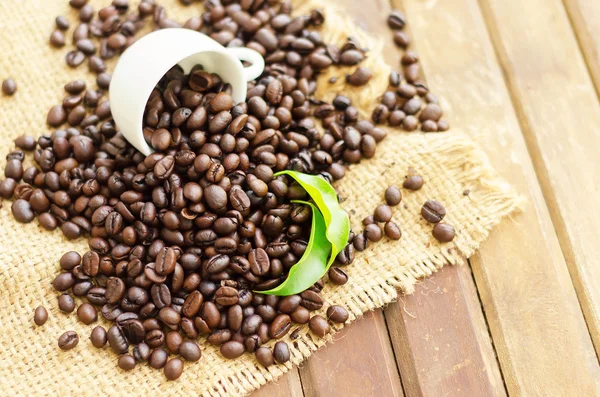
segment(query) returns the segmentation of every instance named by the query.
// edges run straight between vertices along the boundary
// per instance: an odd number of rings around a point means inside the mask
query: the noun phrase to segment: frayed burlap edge
[[[16,224],[10,213],[10,202],[4,201],[0,216],[0,345],[4,348],[0,365],[0,387],[4,395],[173,395],[228,396],[243,395],[281,376],[334,337],[315,338],[304,325],[295,341],[285,338],[292,348],[292,363],[263,368],[249,355],[230,361],[224,360],[215,348],[202,341],[203,357],[199,363],[186,363],[183,376],[176,382],[167,382],[161,373],[141,364],[128,374],[116,368],[116,355],[106,349],[96,351],[87,340],[91,328],[78,323],[74,315],[67,316],[59,312],[51,282],[58,270],[57,262],[61,254],[69,250],[86,251],[86,241],[67,242],[58,231],[50,233],[42,230],[36,222],[26,225]],[[454,264],[471,255],[487,237],[491,228],[516,209],[523,202],[506,183],[499,179],[482,152],[465,136],[455,131],[443,134],[407,134],[398,130],[388,129],[388,138],[379,145],[375,158],[350,167],[348,175],[338,186],[343,205],[351,214],[353,230],[360,231],[360,221],[383,201],[383,191],[391,184],[401,185],[409,166],[425,177],[426,184],[419,192],[404,192],[403,203],[394,209],[394,220],[403,228],[403,237],[398,243],[384,239],[358,255],[354,263],[346,268],[350,278],[349,284],[336,287],[328,284],[323,292],[324,310],[331,304],[345,305],[350,313],[350,323],[367,311],[386,305],[397,298],[397,289],[410,294],[417,279],[430,275],[447,263]],[[0,167],[5,166],[4,156],[13,147],[12,140],[22,133],[42,134],[44,111],[60,99],[60,87],[70,79],[82,77],[82,71],[68,72],[61,62],[66,50],[50,51],[46,44],[53,15],[72,14],[64,0],[30,0],[0,3],[0,49],[8,56],[0,58],[0,69],[16,77],[21,87],[15,98],[0,98]],[[327,21],[321,32],[325,40],[341,44],[351,35],[370,50],[369,57],[363,64],[375,72],[369,86],[358,88],[345,86],[343,76],[355,68],[331,68],[320,77],[317,97],[330,101],[339,91],[350,97],[366,118],[386,88],[391,67],[381,61],[384,43],[359,29],[328,1],[296,1],[298,15],[316,7],[325,8]],[[439,244],[431,237],[431,227],[419,215],[421,204],[428,199],[440,200],[449,211],[444,221],[456,226],[457,238],[450,244]],[[81,338],[79,346],[68,352],[60,352],[56,345],[57,337],[67,329],[77,330]],[[174,19],[183,20],[198,13],[198,8],[180,8],[175,0],[162,0]],[[49,322],[41,328],[32,324],[33,309],[41,303],[50,310]],[[91,0],[97,10],[108,1]],[[31,57],[36,57],[36,69],[28,67]],[[340,77],[334,85],[327,82],[333,75]]]

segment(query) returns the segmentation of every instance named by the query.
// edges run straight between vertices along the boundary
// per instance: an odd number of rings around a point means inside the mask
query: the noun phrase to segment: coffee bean
[[[345,323],[348,319],[349,315],[347,311],[344,307],[337,305],[333,305],[327,308],[327,319],[333,322],[338,323]]]
[[[417,128],[418,124],[418,121],[416,117],[412,115],[408,115],[403,119],[402,124],[403,129],[407,131],[413,131]]]
[[[228,359],[233,359],[241,356],[244,352],[244,346],[242,343],[235,341],[229,341],[220,346],[220,351],[223,356]]]
[[[407,189],[415,191],[420,190],[424,183],[424,182],[423,178],[419,175],[411,175],[407,177],[407,178],[403,183],[403,187]]]
[[[93,328],[93,329],[90,337],[92,345],[97,348],[101,348],[105,346],[108,340],[106,330],[101,326],[97,326]]]
[[[124,282],[120,278],[114,277],[110,277],[107,281],[106,291],[105,295],[108,303],[116,303],[120,301],[124,296],[126,287]]]
[[[387,204],[391,206],[395,206],[399,204],[401,202],[402,198],[402,194],[400,190],[397,186],[391,186],[386,189],[385,194],[385,200]]]
[[[430,223],[437,223],[441,221],[444,217],[446,215],[446,211],[442,204],[436,201],[432,200],[428,200],[423,206],[421,210],[421,214],[426,221]]]
[[[306,290],[300,294],[302,300],[300,304],[304,307],[311,311],[320,309],[323,305],[323,301],[319,294],[315,292],[310,290]]]
[[[367,226],[366,225],[364,235],[369,241],[376,242],[380,241],[383,235],[381,228],[376,224],[372,224]]]
[[[181,319],[180,315],[177,311],[170,307],[165,307],[159,311],[159,318],[166,326],[175,330]]]
[[[6,78],[8,79],[3,80],[1,88],[4,95],[9,96],[10,96],[14,95],[17,90],[17,85],[14,79],[10,78]]]
[[[330,329],[326,319],[319,315],[315,315],[310,319],[309,323],[309,327],[312,332],[319,337],[323,337],[329,333]]]
[[[182,308],[182,314],[186,316],[191,318],[195,316],[199,312],[203,302],[203,298],[202,294],[198,291],[193,291],[186,299]],[[166,290],[168,291],[168,287]],[[236,294],[237,297],[237,291]]]
[[[401,48],[405,49],[409,46],[411,42],[409,37],[406,32],[400,31],[396,31],[393,36],[393,40],[396,45]]]
[[[131,355],[127,354],[120,357],[119,356],[118,362],[118,366],[122,369],[126,371],[133,370],[131,369],[135,368],[136,362],[135,358]]]
[[[64,30],[68,30],[70,25],[67,18],[63,16],[57,16],[55,19],[55,23],[57,28],[64,31]]]
[[[402,233],[400,228],[393,222],[390,221],[385,223],[384,228],[384,232],[387,237],[393,240],[399,240],[401,237]]]
[[[29,202],[22,199],[17,199],[19,200],[14,201],[11,207],[12,214],[18,222],[25,223],[29,223],[34,219],[35,215],[33,211]]]
[[[364,85],[368,83],[372,77],[372,72],[367,68],[363,67],[359,67],[350,75],[346,75],[346,81],[350,84],[354,86],[360,86]]]
[[[439,223],[434,226],[432,233],[435,238],[439,241],[443,243],[452,241],[455,237],[456,234],[453,226],[443,223]]]
[[[77,316],[81,322],[87,325],[91,324],[97,320],[97,312],[93,305],[89,303],[83,303],[78,307],[77,312]]]
[[[248,260],[250,264],[250,269],[255,276],[261,276],[265,274],[269,271],[270,265],[270,261],[268,256],[264,249],[258,248],[250,251],[248,255]]]
[[[262,366],[266,368],[274,364],[274,359],[273,354],[269,348],[265,347],[260,347],[255,351],[255,356],[257,360]]]
[[[78,334],[74,331],[66,331],[60,336],[58,340],[58,344],[59,348],[66,351],[67,350],[73,349],[78,343],[79,342],[79,338]]]
[[[182,374],[184,365],[182,360],[178,358],[173,358],[167,362],[164,368],[165,377],[169,380],[175,380],[179,378]]]
[[[150,356],[152,352],[148,344],[147,344],[143,342],[134,347],[133,351],[133,355],[136,361],[139,362],[143,362],[148,361]]]
[[[387,21],[390,28],[395,29],[402,29],[405,27],[406,23],[406,17],[399,11],[395,10],[390,13],[390,14]]]
[[[178,355],[180,347],[183,342],[183,340],[179,332],[175,331],[170,331],[172,332],[167,333],[165,340],[166,345],[170,352]]]
[[[195,362],[199,361],[201,357],[201,351],[199,345],[194,342],[190,341],[186,341],[181,344],[179,348],[179,353],[186,361]]]
[[[276,339],[280,339],[288,333],[291,328],[292,323],[289,315],[285,314],[279,314],[273,321],[270,326],[270,330],[269,331],[271,338]]]
[[[148,360],[149,365],[153,368],[158,369],[160,369],[164,367],[167,362],[168,358],[168,354],[165,350],[161,349],[156,349],[154,350],[153,350]]]
[[[381,204],[377,207],[374,212],[374,220],[377,222],[385,222],[389,221],[392,217],[392,210],[390,206]]]
[[[282,364],[287,362],[290,358],[290,351],[288,346],[286,342],[280,341],[274,345],[273,352],[273,356],[274,358],[277,362]]]
[[[60,30],[56,29],[58,30],[54,30],[50,36],[49,42],[53,47],[60,48],[64,46],[65,44],[65,37],[64,33]]]
[[[66,62],[69,67],[74,68],[75,68],[83,63],[85,59],[85,55],[82,51],[76,50],[72,51],[70,51],[66,56]]]
[[[348,280],[348,276],[345,271],[338,267],[331,267],[328,272],[329,278],[332,283],[336,285],[342,285],[346,284]]]
[[[48,318],[48,313],[44,306],[38,306],[35,310],[34,317],[34,321],[36,325],[41,326],[45,324]]]
[[[58,299],[58,306],[60,310],[66,313],[68,313],[72,312],[75,308],[75,303],[73,298],[68,294],[61,294]]]
[[[110,346],[116,354],[122,354],[128,352],[129,343],[128,343],[124,333],[120,327],[115,324],[108,329],[107,334],[107,338]]]

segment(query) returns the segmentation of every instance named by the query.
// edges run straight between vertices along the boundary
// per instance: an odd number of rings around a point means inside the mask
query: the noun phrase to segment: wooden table
[[[415,294],[369,314],[334,337],[338,341],[326,347],[277,382],[254,393],[253,397],[316,396],[587,396],[600,395],[600,263],[598,236],[600,227],[600,0],[338,0],[342,7],[366,29],[388,40],[387,61],[397,66],[400,54],[394,47],[385,20],[392,7],[405,11],[414,48],[420,55],[426,79],[433,92],[441,97],[453,129],[468,132],[487,152],[495,168],[528,198],[527,210],[498,226],[478,253],[462,266],[448,267],[418,285]]]

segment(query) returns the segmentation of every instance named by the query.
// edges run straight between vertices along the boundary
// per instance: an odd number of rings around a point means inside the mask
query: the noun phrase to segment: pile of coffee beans
[[[320,338],[330,333],[330,323],[345,323],[349,314],[342,306],[328,306],[325,317],[310,313],[323,309],[323,279],[302,293],[281,298],[257,293],[279,285],[305,251],[310,230],[311,209],[290,201],[308,198],[303,188],[286,176],[273,177],[275,172],[287,169],[319,175],[330,182],[344,178],[346,166],[374,156],[377,144],[387,136],[369,120],[361,120],[349,97],[339,95],[329,104],[313,98],[319,72],[333,65],[357,65],[365,58],[365,50],[351,37],[342,48],[324,42],[316,28],[325,21],[320,9],[304,16],[292,17],[290,1],[205,0],[205,13],[186,22],[184,27],[204,32],[227,47],[245,46],[261,53],[267,64],[263,76],[249,84],[247,102],[235,103],[231,97],[231,87],[216,74],[207,73],[199,64],[187,75],[177,66],[166,74],[149,97],[144,116],[144,138],[157,151],[146,158],[124,139],[111,117],[110,104],[104,97],[111,81],[101,60],[116,56],[133,42],[146,17],[151,15],[156,28],[182,26],[165,15],[167,11],[152,0],[143,0],[134,11],[127,0],[115,0],[96,14],[85,0],[70,0],[71,6],[79,10],[80,22],[73,37],[76,48],[67,55],[67,64],[77,67],[88,56],[91,71],[97,74],[97,88],[88,88],[82,79],[65,84],[65,100],[48,111],[47,124],[57,130],[36,140],[29,136],[18,137],[5,169],[6,180],[0,184],[0,197],[14,199],[11,209],[15,219],[26,224],[37,217],[41,226],[49,230],[59,228],[68,239],[87,236],[90,250],[83,255],[69,251],[59,260],[62,271],[54,280],[60,311],[76,314],[84,324],[94,324],[100,315],[114,324],[107,329],[98,325],[91,331],[91,344],[99,349],[108,344],[119,356],[118,367],[128,371],[144,360],[153,368],[163,369],[168,380],[178,379],[183,370],[183,361],[168,354],[178,355],[187,361],[199,361],[202,352],[195,341],[202,335],[229,360],[251,352],[264,367],[290,360],[289,346],[281,340],[271,349],[263,345],[272,339],[297,338],[303,324]],[[392,221],[392,206],[400,204],[402,193],[396,186],[385,192],[385,200],[365,222],[365,231],[352,237],[328,273],[330,283],[342,286],[349,278],[343,267],[353,263],[355,250],[363,251],[369,242],[401,238],[401,228]],[[368,83],[373,73],[360,65],[345,80],[356,87]],[[60,46],[70,22],[59,16],[50,43]],[[58,339],[59,348],[66,350],[76,347],[80,336],[69,330]],[[34,166],[23,169],[24,152],[33,152]],[[434,230],[434,237],[448,240],[449,228]],[[422,84],[416,95],[427,96],[426,87]],[[326,132],[322,135],[316,127],[319,120]],[[35,314],[36,323],[45,317],[41,311]],[[73,295],[83,300],[77,308]],[[418,180],[411,184],[413,190],[419,189]]]

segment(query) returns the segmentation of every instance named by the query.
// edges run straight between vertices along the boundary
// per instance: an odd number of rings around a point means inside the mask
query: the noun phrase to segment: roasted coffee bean
[[[125,284],[122,279],[115,277],[110,277],[107,281],[106,291],[105,295],[108,303],[114,304],[120,301],[123,297],[125,293],[126,288]]]
[[[348,320],[349,316],[348,311],[343,307],[338,305],[329,306],[326,312],[327,316],[327,319],[333,322],[338,323],[344,323]]]
[[[68,294],[61,294],[58,299],[58,306],[60,310],[66,313],[68,313],[72,312],[75,308],[75,303],[73,298]]]
[[[309,323],[309,327],[312,332],[316,335],[320,337],[324,337],[326,335],[330,332],[330,328],[328,324],[326,319],[319,315],[315,315],[310,319]]]
[[[135,358],[131,355],[127,354],[120,357],[119,356],[118,362],[118,366],[122,369],[126,371],[133,370],[131,369],[135,368],[136,362]]]
[[[78,334],[74,331],[67,331],[61,335],[58,340],[58,344],[59,348],[66,351],[67,350],[73,349],[78,343],[79,342],[79,338]]]
[[[174,354],[178,354],[179,352],[180,347],[183,342],[183,339],[179,332],[175,331],[170,331],[172,332],[167,333],[165,340],[166,345],[170,352]]]
[[[168,354],[165,350],[161,349],[154,349],[150,355],[148,359],[148,362],[151,367],[156,369],[160,369],[164,367],[167,362],[168,358]]]
[[[248,255],[248,259],[250,264],[250,269],[255,276],[261,276],[267,273],[270,267],[270,261],[268,256],[264,249],[258,248],[250,251]]]
[[[194,291],[186,298],[182,308],[182,313],[184,316],[192,318],[199,312],[203,302],[203,298],[202,294],[198,291]]]
[[[80,264],[82,259],[80,255],[76,252],[75,251],[71,251],[66,253],[61,257],[60,262],[60,268],[66,271],[70,271],[75,267]]]
[[[259,315],[255,314],[244,319],[241,330],[242,330],[242,334],[246,335],[250,335],[256,333],[258,330],[263,321],[261,317]]]
[[[54,280],[53,284],[54,288],[58,291],[65,291],[71,288],[75,283],[75,278],[72,273],[60,273]]]
[[[350,75],[346,75],[346,81],[350,84],[354,86],[360,86],[364,85],[368,83],[372,77],[372,72],[367,68],[363,67],[359,67]]]
[[[455,237],[456,234],[453,226],[443,223],[439,223],[434,226],[432,233],[435,238],[439,241],[443,243],[452,241]]]
[[[165,377],[169,380],[175,380],[179,378],[182,374],[184,365],[182,360],[178,358],[174,358],[165,363],[164,369]]]
[[[390,14],[387,21],[390,28],[395,29],[403,29],[406,25],[406,17],[399,11],[395,10],[390,13]]]
[[[300,294],[301,298],[301,302],[300,305],[306,308],[311,311],[320,309],[323,305],[323,301],[320,295],[315,292],[310,290],[306,290]]]
[[[398,240],[400,239],[402,234],[401,230],[398,225],[393,222],[390,221],[385,223],[384,230],[385,235],[389,238],[393,240]]]
[[[103,326],[97,326],[95,327],[94,327],[91,333],[90,337],[92,345],[97,348],[101,348],[105,346],[108,340],[107,333]]]
[[[165,338],[164,333],[159,329],[153,329],[146,333],[145,341],[150,347],[155,348],[162,346],[164,344]]]
[[[14,95],[17,90],[17,85],[14,79],[10,78],[6,78],[8,79],[3,80],[1,88],[4,95],[9,96],[10,96]]]
[[[255,351],[255,356],[257,360],[260,364],[266,368],[274,364],[274,359],[273,354],[269,348],[265,347],[260,347]]]
[[[271,338],[276,339],[280,339],[288,333],[291,328],[292,323],[289,315],[285,314],[279,314],[273,321],[270,326],[270,330],[269,331]]]
[[[199,345],[194,342],[190,341],[186,341],[181,344],[179,348],[179,353],[186,361],[195,362],[199,361],[201,357],[201,351]]]
[[[331,267],[328,272],[329,278],[329,279],[333,284],[338,285],[342,285],[346,284],[348,280],[348,276],[345,271],[338,267]]]
[[[380,241],[383,235],[381,228],[376,224],[370,224],[365,227],[365,229],[364,234],[365,238],[372,242],[376,242]]]
[[[58,30],[54,30],[50,36],[50,37],[49,41],[52,46],[58,48],[63,47],[65,44],[65,36],[63,32],[62,31],[57,29]]]
[[[406,32],[400,31],[396,31],[393,36],[393,40],[395,44],[401,48],[406,49],[410,44],[410,39]]]
[[[143,362],[148,361],[151,354],[151,350],[150,348],[146,343],[142,342],[134,347],[133,351],[133,355],[136,361],[139,362]]]
[[[91,324],[97,320],[97,312],[93,305],[89,303],[83,303],[78,307],[77,312],[77,316],[81,322],[87,325]]]
[[[229,341],[220,346],[220,351],[223,356],[228,359],[233,359],[241,356],[244,352],[244,346],[242,343],[235,341]]]
[[[238,294],[238,290],[232,287],[223,286],[216,291],[214,298],[216,303],[222,306],[230,306],[235,304],[239,301]]]
[[[166,326],[170,328],[175,329],[179,323],[181,319],[180,315],[177,311],[170,307],[166,307],[161,309],[159,313],[159,318]]]
[[[273,352],[273,356],[277,362],[282,364],[287,362],[290,358],[290,352],[289,347],[286,342],[280,341],[274,345]]]
[[[374,220],[377,222],[385,222],[389,221],[392,217],[392,209],[387,205],[380,205],[375,209],[374,214]]]
[[[35,310],[34,317],[34,321],[36,325],[41,326],[45,324],[48,318],[48,313],[44,306],[38,306]]]
[[[430,223],[437,223],[441,221],[444,217],[446,215],[446,211],[442,204],[434,200],[428,200],[421,209],[421,214],[426,221]]]
[[[14,217],[17,221],[23,223],[27,223],[31,222],[34,218],[35,214],[29,202],[23,199],[16,199],[11,206],[11,210]]]

